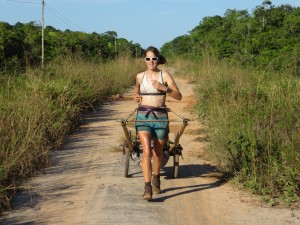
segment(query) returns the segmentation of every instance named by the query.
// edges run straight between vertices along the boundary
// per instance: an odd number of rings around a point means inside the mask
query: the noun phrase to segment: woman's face
[[[157,68],[158,64],[158,60],[159,60],[157,56],[151,51],[150,51],[146,52],[146,54],[145,61],[148,68],[149,69],[151,69],[152,70]]]

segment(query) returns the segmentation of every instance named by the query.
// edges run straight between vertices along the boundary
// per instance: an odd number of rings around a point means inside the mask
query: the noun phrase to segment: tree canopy
[[[181,55],[197,57],[202,57],[203,51],[208,51],[214,54],[221,60],[225,60],[231,63],[262,68],[271,68],[277,70],[284,70],[289,69],[294,74],[299,75],[300,55],[300,8],[287,5],[274,6],[271,1],[264,1],[261,5],[257,6],[251,15],[247,10],[243,10],[227,9],[223,16],[218,16],[204,17],[197,26],[192,29],[189,34],[178,37],[171,41],[164,44],[161,51],[164,55],[171,57]]]
[[[63,31],[57,29],[51,26],[47,26],[44,31],[44,43],[45,49],[44,53],[46,62],[51,60],[60,55],[73,54],[78,54],[87,59],[96,59],[107,60],[115,58],[117,55],[124,54],[130,55],[133,57],[140,57],[142,52],[141,44],[133,43],[123,38],[118,38],[117,32],[113,31],[108,31],[101,34],[94,32],[89,34],[84,32],[67,30]],[[5,22],[0,22],[0,71],[18,71],[28,66],[39,66],[41,62],[41,56],[42,52],[41,48],[42,30],[41,25],[34,23],[36,22],[23,23],[25,24],[19,22],[14,25],[11,25]]]

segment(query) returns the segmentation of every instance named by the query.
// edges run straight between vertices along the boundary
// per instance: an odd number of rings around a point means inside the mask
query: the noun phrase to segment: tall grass
[[[194,62],[188,61],[187,65],[182,59],[175,64],[193,81],[197,82],[197,97],[198,103],[196,109],[201,118],[209,125],[211,138],[210,151],[221,168],[225,173],[230,174],[242,185],[257,193],[265,196],[272,205],[277,203],[276,198],[288,205],[299,200],[300,190],[300,89],[300,79],[286,74],[280,74],[270,71],[258,71],[233,67],[217,61],[214,57],[207,55],[200,61]]]
[[[32,175],[39,169],[47,166],[49,153],[54,148],[58,148],[61,144],[65,135],[71,131],[78,123],[79,118],[85,110],[102,101],[110,95],[124,92],[124,90],[134,83],[135,74],[142,70],[143,63],[129,58],[123,57],[109,63],[93,62],[87,62],[78,58],[67,57],[58,59],[47,66],[43,71],[37,70],[28,70],[26,74],[13,78],[2,78],[2,82],[0,86],[0,138],[1,142],[0,149],[0,213],[3,208],[9,207],[9,199],[12,192],[20,187],[20,180]]]

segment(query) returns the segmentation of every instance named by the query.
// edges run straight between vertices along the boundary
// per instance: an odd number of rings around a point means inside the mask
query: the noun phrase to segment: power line
[[[81,27],[71,21],[56,10],[47,3],[46,5],[45,0],[37,0],[34,2],[33,2],[34,0],[30,1],[12,0],[5,0],[7,1],[20,3],[31,4],[42,4],[42,54],[41,58],[42,62],[42,69],[44,66],[44,11],[45,5],[49,10],[51,12],[57,17],[64,23],[68,26],[72,27],[69,23],[65,22],[68,21],[76,26],[80,29],[83,30]]]
[[[70,24],[70,23],[77,27],[78,28],[80,29],[78,30],[85,30],[79,26],[60,13],[55,9],[51,6],[50,7],[49,3],[45,3],[46,8],[59,19],[68,26],[69,26],[73,29],[75,30],[73,26],[71,25]]]
[[[14,0],[5,0],[7,1],[21,3],[29,4],[41,4],[40,0],[38,0],[39,2],[39,3],[36,1],[37,2],[28,1]]]
[[[51,13],[55,16],[62,22],[69,27],[74,30],[76,30],[75,27],[77,27],[77,29],[84,31],[84,29],[75,23],[70,20],[59,12],[48,3],[45,2],[40,0],[32,0],[28,1],[18,0],[5,0],[7,1],[19,3],[30,4],[44,4],[44,5],[48,10]]]

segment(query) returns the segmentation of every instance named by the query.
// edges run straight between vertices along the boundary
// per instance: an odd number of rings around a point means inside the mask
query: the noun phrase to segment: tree
[[[18,28],[16,29],[12,26],[7,23],[3,22],[0,22],[0,67],[5,70],[18,70],[22,64],[23,62],[24,51],[23,42],[25,36],[23,31],[19,28],[21,24],[18,24]]]

